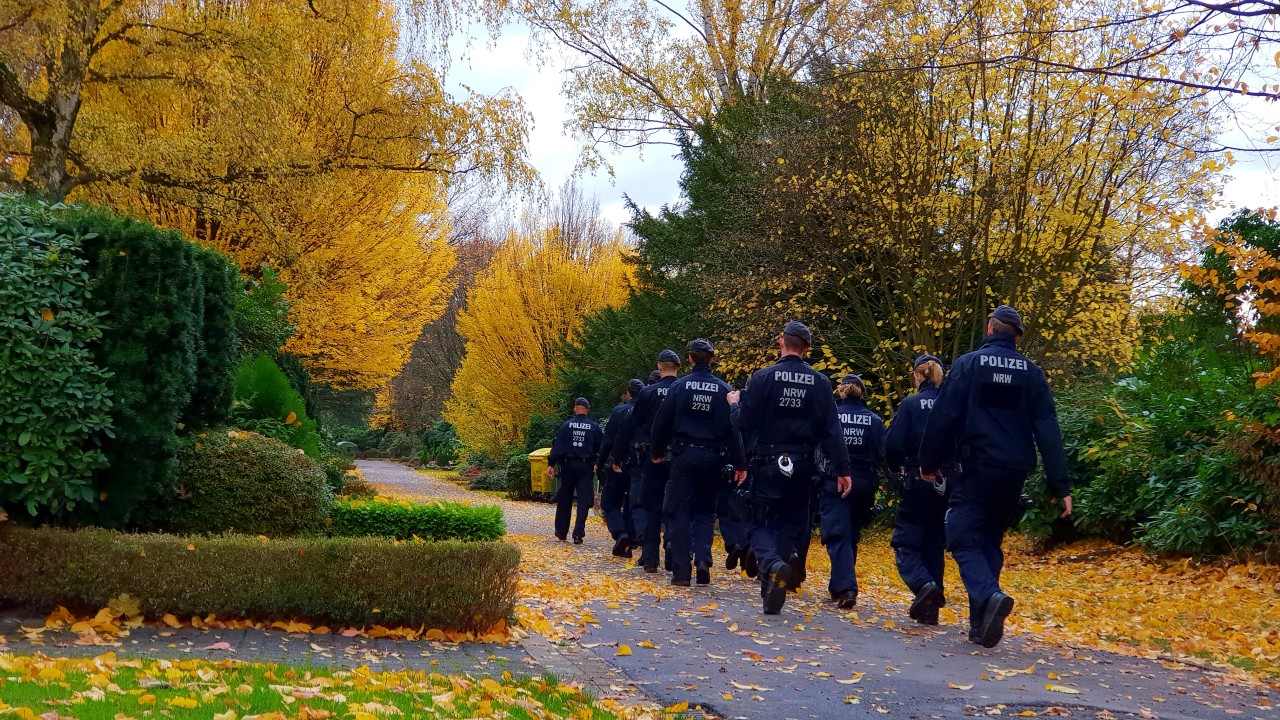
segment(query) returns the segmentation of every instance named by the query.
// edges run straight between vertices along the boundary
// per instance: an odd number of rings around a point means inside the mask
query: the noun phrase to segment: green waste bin
[[[531,488],[533,493],[550,495],[558,491],[559,485],[559,477],[547,478],[547,469],[551,448],[540,448],[529,453],[529,458],[531,477]]]

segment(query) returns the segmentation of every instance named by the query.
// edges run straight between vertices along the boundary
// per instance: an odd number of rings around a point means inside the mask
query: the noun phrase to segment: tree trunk
[[[25,120],[31,139],[31,149],[30,162],[23,183],[24,188],[28,193],[52,202],[62,202],[72,186],[68,163],[72,133],[80,105],[78,87],[74,99],[52,98],[42,103],[42,111]]]

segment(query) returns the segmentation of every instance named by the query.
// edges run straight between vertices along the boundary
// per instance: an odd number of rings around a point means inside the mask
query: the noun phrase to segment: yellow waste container
[[[547,471],[550,448],[540,448],[529,453],[529,459],[531,470],[531,485],[533,493],[551,494],[557,492],[559,483],[558,477],[547,478]]]

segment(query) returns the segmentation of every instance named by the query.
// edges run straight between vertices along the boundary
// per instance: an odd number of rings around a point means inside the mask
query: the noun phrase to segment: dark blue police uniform
[[[796,355],[783,356],[775,365],[755,372],[741,395],[740,428],[745,436],[753,436],[747,450],[751,480],[752,525],[750,546],[758,561],[766,614],[777,614],[785,600],[785,589],[792,579],[787,560],[800,545],[802,534],[810,531],[808,519],[811,490],[818,474],[813,457],[819,444],[841,477],[849,473],[848,455],[841,437],[831,382]],[[809,332],[801,323],[790,323],[784,332],[809,341]]]
[[[1016,338],[1010,334],[992,333],[979,350],[958,358],[938,392],[919,450],[920,470],[927,474],[938,470],[954,449],[963,467],[960,476],[949,483],[951,493],[946,521],[947,544],[960,569],[970,603],[970,639],[993,648],[1002,636],[1004,620],[1012,609],[1014,601],[1000,590],[999,579],[1003,564],[1002,540],[1005,530],[1017,519],[1024,482],[1036,465],[1036,447],[1040,450],[1050,491],[1056,498],[1070,494],[1067,462],[1052,397],[1044,372],[1015,349]],[[1013,309],[1002,305],[992,316],[1020,329],[1021,320]]]
[[[613,447],[618,440],[618,436],[633,408],[633,399],[613,408],[603,432],[603,439],[598,462],[597,473],[601,480],[600,502],[607,528],[615,542],[614,555],[630,556],[629,543],[636,533],[630,508],[630,479],[634,464],[629,457],[619,466],[620,470],[614,471],[611,460]]]
[[[722,470],[726,456],[736,469],[745,469],[746,461],[738,436],[731,425],[730,408],[725,395],[732,389],[725,382],[713,375],[707,364],[697,364],[690,374],[673,383],[655,418],[652,434],[652,453],[654,458],[663,458],[669,451],[671,466],[670,480],[666,489],[663,511],[667,520],[674,584],[688,584],[692,576],[691,549],[695,549],[700,584],[709,583],[710,551],[710,534],[714,521],[716,498],[723,481]],[[694,516],[699,518],[707,536],[690,548]]]
[[[612,452],[614,464],[621,465],[629,451],[637,458],[635,469],[642,478],[638,488],[633,484],[632,503],[639,543],[642,548],[640,563],[648,572],[656,572],[659,556],[663,501],[670,470],[670,461],[655,463],[650,461],[651,429],[659,406],[676,378],[671,376],[661,378],[655,383],[646,387],[636,399],[629,420],[624,426],[630,432],[630,440],[626,447],[616,442]],[[678,364],[680,358],[668,350],[659,355],[660,361],[670,362],[673,356]],[[641,500],[637,507],[636,497]],[[636,510],[638,506],[644,514]]]
[[[867,407],[864,399],[848,397],[836,407],[843,441],[849,455],[851,490],[846,497],[841,498],[834,469],[830,469],[822,476],[819,500],[822,542],[826,545],[831,563],[830,596],[846,609],[855,605],[858,588],[856,576],[857,548],[863,530],[871,520],[876,493],[879,488],[879,476],[883,468],[885,427],[882,418]],[[856,376],[847,376],[842,382],[863,385]]]
[[[585,536],[585,527],[588,514],[594,502],[593,470],[603,439],[603,432],[597,423],[586,415],[574,415],[562,424],[555,437],[548,460],[550,466],[560,468],[560,486],[556,495],[557,507],[555,519],[555,533],[557,538],[564,540],[569,530],[570,517],[576,495],[577,501],[577,515],[573,533],[574,543],[580,543]],[[579,399],[575,404],[582,405],[586,400]]]
[[[891,544],[900,576],[911,591],[919,597],[931,582],[935,588],[919,607],[913,603],[912,618],[930,624],[937,624],[937,608],[945,604],[944,595],[945,518],[947,506],[947,495],[937,490],[933,483],[920,480],[918,453],[928,420],[938,394],[938,389],[925,379],[919,387],[917,393],[903,400],[895,412],[886,435],[886,460],[889,467],[902,470],[898,481],[899,501]],[[943,462],[943,474],[954,478],[955,473],[948,468],[949,462]]]

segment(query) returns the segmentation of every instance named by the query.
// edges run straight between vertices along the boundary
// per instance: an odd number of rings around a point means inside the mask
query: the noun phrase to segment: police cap
[[[790,321],[784,328],[782,334],[794,337],[800,339],[807,345],[812,345],[812,337],[809,328],[803,323],[796,321]]]
[[[638,395],[642,391],[645,386],[645,382],[634,378],[628,381],[628,391],[633,397]]]
[[[575,407],[581,406],[589,410],[591,406],[589,402],[586,398],[582,397],[577,397],[574,402]]]
[[[845,375],[841,380],[841,384],[851,384],[856,385],[865,392],[865,385],[861,378],[858,375],[850,373]]]
[[[690,353],[697,352],[711,353],[714,354],[715,350],[712,344],[707,340],[699,338],[694,340],[689,343],[687,348]]]
[[[680,364],[681,360],[680,356],[675,351],[668,349],[663,349],[658,355],[657,361],[660,363],[671,363]]]
[[[649,375],[646,381],[646,385],[651,385],[657,383],[661,378],[659,371],[653,370]]]
[[[1014,327],[1020,335],[1025,332],[1023,322],[1021,317],[1017,310],[1010,306],[1006,305],[1001,305],[994,310],[991,317],[1007,325]]]
[[[913,364],[913,368],[918,368],[928,362],[937,362],[941,367],[942,363],[936,356],[929,354],[923,354],[916,358]]]

